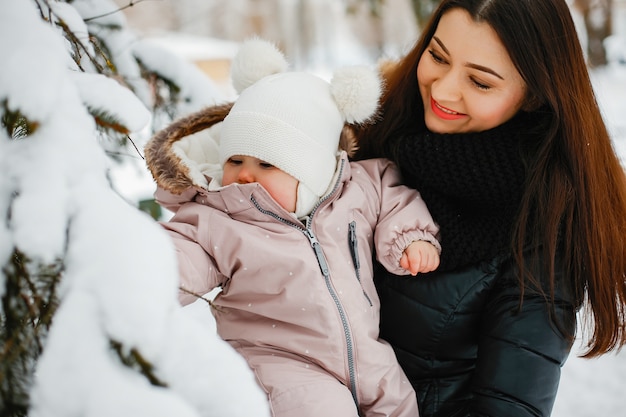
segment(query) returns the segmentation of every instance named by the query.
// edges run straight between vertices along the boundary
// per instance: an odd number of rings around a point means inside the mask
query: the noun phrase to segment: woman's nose
[[[458,101],[461,97],[461,92],[459,75],[452,71],[448,71],[433,82],[433,84],[431,88],[433,99],[441,103]]]

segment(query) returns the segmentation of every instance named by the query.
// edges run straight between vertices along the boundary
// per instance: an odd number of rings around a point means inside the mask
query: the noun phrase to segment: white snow
[[[114,192],[107,177],[110,162],[97,140],[95,123],[85,108],[104,109],[131,130],[142,129],[149,120],[149,111],[126,88],[103,76],[92,74],[76,74],[74,66],[68,64],[66,45],[54,26],[45,24],[31,1],[7,0],[0,15],[0,38],[18,41],[0,43],[0,55],[8,58],[0,68],[0,101],[12,111],[20,111],[28,120],[37,124],[35,131],[25,139],[10,139],[1,131],[0,202],[8,227],[3,226],[0,252],[2,264],[6,262],[14,245],[36,262],[47,263],[63,257],[65,268],[59,294],[61,302],[35,373],[35,384],[31,391],[31,417],[74,416],[269,416],[266,398],[242,357],[205,325],[185,312],[177,300],[177,269],[173,246],[164,231],[146,214],[139,211]],[[134,369],[126,366],[110,348],[118,344],[121,356],[139,355],[153,366],[154,383]],[[69,9],[64,8],[64,15],[70,16]]]

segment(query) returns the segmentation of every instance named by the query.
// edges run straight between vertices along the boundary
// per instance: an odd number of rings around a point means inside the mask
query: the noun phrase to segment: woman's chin
[[[461,119],[451,120],[444,120],[440,118],[435,115],[425,116],[425,124],[429,131],[440,134],[449,134],[468,133],[472,132],[471,126],[469,126],[467,122],[467,117],[465,120]]]

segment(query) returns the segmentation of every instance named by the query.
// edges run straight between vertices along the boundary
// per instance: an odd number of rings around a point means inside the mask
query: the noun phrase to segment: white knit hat
[[[252,39],[245,42],[234,59],[231,72],[233,84],[240,95],[222,125],[220,143],[220,162],[222,166],[232,155],[244,155],[258,158],[273,165],[294,177],[319,199],[327,190],[336,170],[339,139],[344,123],[361,123],[370,118],[376,110],[381,89],[380,80],[375,72],[365,67],[353,67],[343,68],[335,72],[330,83],[314,75],[302,72],[285,72],[288,65],[282,53],[271,43],[258,39]]]

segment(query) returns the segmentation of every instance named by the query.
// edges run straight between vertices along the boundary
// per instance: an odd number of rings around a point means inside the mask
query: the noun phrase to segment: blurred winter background
[[[277,43],[294,67],[327,76],[337,66],[375,62],[382,57],[393,57],[410,47],[437,0],[72,0],[1,0],[0,5],[0,109],[0,209],[5,222],[0,224],[0,295],[2,299],[0,321],[0,416],[65,416],[266,416],[262,401],[244,362],[214,336],[208,304],[201,301],[181,310],[176,302],[176,267],[169,242],[152,220],[168,218],[152,201],[154,185],[142,158],[144,143],[157,130],[192,111],[236,97],[229,81],[229,63],[241,40],[256,34]],[[569,0],[587,56],[597,95],[621,159],[626,162],[626,0]],[[626,351],[587,361],[576,356],[585,349],[579,342],[566,363],[553,417],[626,417]]]

